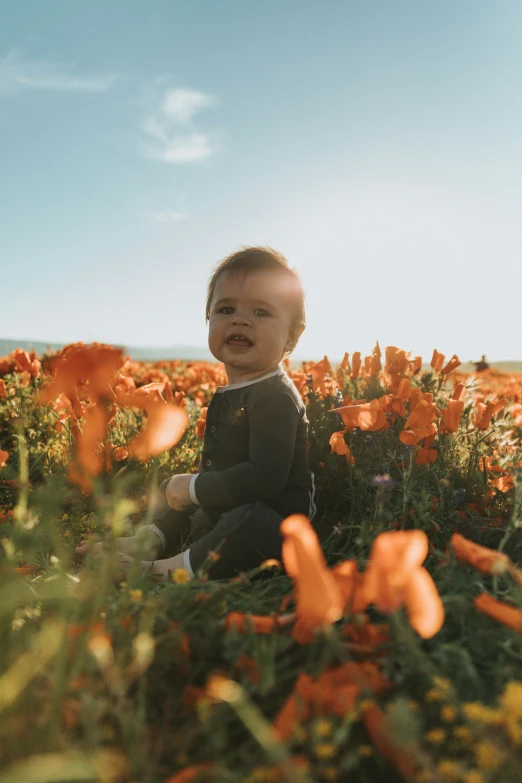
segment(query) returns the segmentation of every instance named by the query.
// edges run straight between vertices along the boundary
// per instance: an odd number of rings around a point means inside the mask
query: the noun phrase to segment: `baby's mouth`
[[[252,346],[253,344],[249,339],[241,335],[233,335],[227,339],[226,343],[228,346],[235,347],[247,348]]]

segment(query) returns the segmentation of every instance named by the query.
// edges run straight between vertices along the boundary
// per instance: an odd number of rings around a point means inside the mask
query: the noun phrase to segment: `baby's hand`
[[[191,474],[180,474],[172,477],[165,489],[165,493],[169,506],[176,510],[180,510],[192,504],[189,493],[189,487],[192,476]]]

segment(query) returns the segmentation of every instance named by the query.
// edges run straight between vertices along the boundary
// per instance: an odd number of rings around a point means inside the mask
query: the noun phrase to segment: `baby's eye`
[[[225,306],[221,308],[220,308],[218,312],[220,313],[224,313],[224,311],[230,311],[224,314],[231,314],[229,313],[233,312],[233,308],[230,306]]]
[[[267,311],[261,308],[257,308],[254,312],[256,315],[260,315],[263,317],[268,316],[269,314]]]

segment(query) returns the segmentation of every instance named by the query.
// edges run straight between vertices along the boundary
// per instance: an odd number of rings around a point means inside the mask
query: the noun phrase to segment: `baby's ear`
[[[285,348],[285,352],[290,353],[294,350],[304,330],[304,327],[301,327],[300,330],[287,340]]]

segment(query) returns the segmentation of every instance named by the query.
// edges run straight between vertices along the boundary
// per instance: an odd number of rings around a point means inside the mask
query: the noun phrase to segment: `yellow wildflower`
[[[510,740],[515,744],[520,744],[522,737],[522,727],[518,721],[514,720],[507,716],[504,722],[506,731],[508,735]]]
[[[522,719],[522,682],[510,681],[505,687],[500,699],[500,705],[503,711],[510,714],[511,717],[517,719]]]
[[[481,769],[492,770],[497,768],[503,760],[503,755],[495,745],[491,741],[485,740],[475,744],[472,749],[477,764]]]
[[[189,581],[189,575],[186,569],[182,568],[177,568],[171,573],[171,578],[174,583],[179,584],[185,583]]]
[[[424,738],[425,736],[426,741],[434,745],[440,745],[446,740],[447,734],[445,730],[441,728],[434,728],[425,733]]]
[[[451,692],[452,688],[451,681],[447,678],[441,677],[436,675],[433,679],[434,686],[447,694]]]
[[[425,701],[430,702],[445,701],[446,695],[444,691],[440,689],[436,688],[431,688],[425,695]]]
[[[463,783],[485,783],[484,778],[481,773],[475,770],[472,770],[464,775],[463,779]]]
[[[477,722],[489,725],[500,723],[502,717],[499,711],[488,707],[480,702],[468,702],[463,707],[463,712],[468,719]]]
[[[461,780],[462,769],[458,763],[449,759],[442,759],[437,766],[437,770],[442,779],[451,783],[456,783]]]
[[[314,748],[314,754],[317,758],[321,759],[325,759],[330,758],[336,754],[337,750],[336,746],[332,743],[317,743]]]
[[[319,718],[314,724],[313,730],[316,735],[322,737],[330,736],[333,730],[333,725],[332,721],[324,718]]]
[[[452,733],[455,738],[467,743],[471,741],[472,737],[472,733],[468,726],[460,725],[454,728]]]
[[[441,708],[440,715],[442,720],[446,723],[450,723],[454,722],[457,716],[457,711],[453,706],[449,705],[445,705]]]
[[[141,600],[142,598],[142,590],[138,589],[134,589],[129,591],[129,593],[131,600],[137,602]]]

